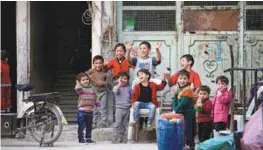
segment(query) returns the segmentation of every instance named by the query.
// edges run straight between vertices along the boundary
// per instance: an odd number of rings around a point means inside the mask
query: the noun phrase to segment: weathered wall
[[[239,11],[238,9],[233,9],[231,10],[185,10],[183,11],[184,31],[191,31],[189,32],[198,31],[238,31]]]

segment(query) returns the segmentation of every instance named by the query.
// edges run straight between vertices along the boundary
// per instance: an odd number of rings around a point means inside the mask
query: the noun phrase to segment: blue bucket
[[[183,127],[182,120],[178,119],[176,123],[172,123],[167,119],[160,119],[158,120],[157,133],[157,140],[158,150],[183,150],[184,142],[184,131]]]

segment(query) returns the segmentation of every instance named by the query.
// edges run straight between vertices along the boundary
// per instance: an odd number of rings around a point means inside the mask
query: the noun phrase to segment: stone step
[[[73,98],[75,99],[62,99],[64,100],[60,99],[60,101],[59,105],[72,105],[72,104],[76,105],[77,103],[77,98]]]
[[[74,88],[56,88],[58,89],[54,88],[53,92],[54,91],[62,93],[74,93]]]
[[[78,98],[78,95],[74,94],[76,95],[64,95],[60,97],[61,102],[63,102],[65,100],[75,100],[77,103]]]
[[[73,91],[65,92],[61,92],[59,93],[63,96],[61,97],[65,96],[67,97],[70,96],[77,96],[76,92],[72,90]]]
[[[77,112],[77,108],[75,107],[76,108],[66,109],[62,109],[62,111],[64,114],[68,114],[75,113]]]
[[[76,110],[75,112],[69,113],[65,113],[63,112],[65,116],[65,118],[66,118],[68,122],[76,122],[77,120],[77,115]]]
[[[56,78],[57,81],[64,81],[69,82],[70,81],[74,83],[76,82],[76,75],[74,74],[70,75],[65,75],[61,76],[61,75]]]
[[[69,89],[70,91],[70,89],[74,90],[75,86],[75,84],[56,84],[55,86],[54,84],[54,89]]]
[[[59,106],[62,110],[67,109],[76,109],[77,105],[77,104],[73,105],[61,105]]]

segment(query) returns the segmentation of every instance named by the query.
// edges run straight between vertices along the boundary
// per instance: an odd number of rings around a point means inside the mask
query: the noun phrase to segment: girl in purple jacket
[[[216,78],[217,87],[216,94],[213,99],[213,113],[212,111],[214,127],[216,131],[217,132],[221,130],[225,130],[228,122],[228,117],[231,99],[231,94],[227,86],[229,82],[228,78],[224,76],[220,76]]]

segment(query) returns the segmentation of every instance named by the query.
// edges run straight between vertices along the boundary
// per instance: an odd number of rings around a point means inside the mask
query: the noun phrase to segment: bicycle
[[[32,84],[16,84],[16,89],[22,93],[22,101],[26,104],[18,113],[15,120],[19,122],[19,127],[13,127],[13,132],[16,136],[16,138],[24,138],[27,130],[28,130],[35,141],[39,142],[40,146],[46,144],[49,146],[53,146],[53,144],[60,136],[62,132],[64,124],[67,124],[67,120],[65,118],[63,113],[60,108],[56,105],[56,101],[57,103],[61,94],[57,92],[47,93],[35,94],[30,96],[25,100],[25,92],[30,91],[36,87]],[[5,114],[6,117],[9,114]]]

